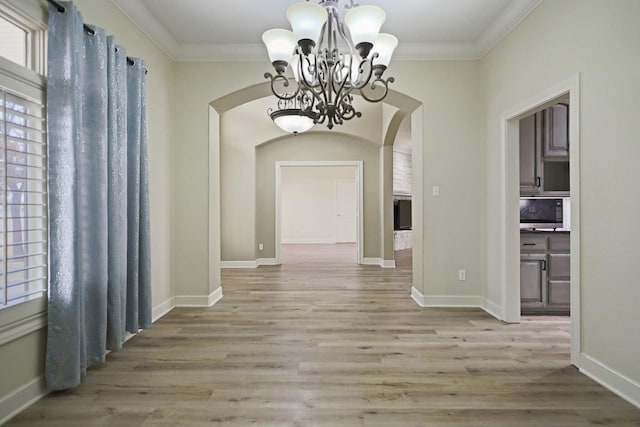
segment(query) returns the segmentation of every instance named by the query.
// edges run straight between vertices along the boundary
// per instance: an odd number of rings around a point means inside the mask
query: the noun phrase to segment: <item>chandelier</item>
[[[272,93],[278,98],[278,109],[268,111],[275,123],[285,131],[296,133],[310,129],[315,124],[325,124],[330,129],[362,114],[354,108],[352,91],[356,90],[367,102],[380,102],[387,96],[389,83],[394,81],[393,77],[382,78],[398,41],[392,34],[378,33],[385,19],[385,12],[377,6],[361,6],[350,0],[345,6],[344,22],[340,21],[339,0],[320,0],[320,3],[302,2],[295,3],[287,9],[286,15],[293,30],[272,29],[265,32],[262,37],[276,74],[265,72],[265,78],[270,79]],[[290,67],[293,81],[285,74]]]

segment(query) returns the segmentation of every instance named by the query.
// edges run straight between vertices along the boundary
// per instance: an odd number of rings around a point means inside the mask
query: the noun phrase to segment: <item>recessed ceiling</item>
[[[170,56],[176,60],[267,60],[267,53],[261,41],[262,32],[271,28],[290,28],[285,16],[286,10],[296,0],[180,0],[111,0],[127,15]],[[385,10],[387,18],[382,30],[397,36],[400,41],[395,57],[401,59],[477,59],[485,54],[539,4],[540,0],[361,0],[361,4],[377,5]]]

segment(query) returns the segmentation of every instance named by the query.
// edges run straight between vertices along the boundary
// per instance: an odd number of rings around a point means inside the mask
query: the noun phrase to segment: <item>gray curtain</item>
[[[61,2],[67,10],[61,14],[53,5],[49,10],[47,101],[49,212],[49,279],[48,334],[46,357],[46,380],[50,390],[68,389],[78,385],[88,366],[105,361],[106,350],[120,350],[127,331],[133,333],[151,326],[150,250],[144,63],[138,58],[128,63],[125,50],[100,28],[84,29],[81,15],[71,2]]]

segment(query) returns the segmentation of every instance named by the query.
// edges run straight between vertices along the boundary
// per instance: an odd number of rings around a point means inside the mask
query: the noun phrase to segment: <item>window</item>
[[[46,130],[44,101],[46,86],[43,74],[43,59],[45,34],[42,17],[35,17],[31,12],[39,10],[34,2],[8,2],[0,0],[0,309],[41,296],[47,291],[48,254],[46,160]]]
[[[27,65],[27,54],[28,32],[0,16],[0,55],[19,65],[26,67]]]

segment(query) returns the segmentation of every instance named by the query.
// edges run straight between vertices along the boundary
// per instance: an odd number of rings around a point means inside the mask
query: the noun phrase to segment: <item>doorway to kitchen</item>
[[[503,205],[503,215],[500,219],[505,235],[501,243],[503,260],[500,266],[501,271],[500,280],[503,306],[502,319],[511,323],[519,323],[521,319],[521,297],[526,295],[521,294],[521,281],[520,196],[520,130],[521,120],[555,105],[561,100],[568,100],[571,106],[568,112],[568,120],[569,156],[572,162],[569,171],[570,215],[570,232],[569,243],[571,254],[571,260],[569,269],[570,285],[571,361],[574,365],[579,363],[581,345],[580,338],[580,211],[580,180],[579,89],[579,76],[576,76],[503,113],[501,118],[502,130],[503,169],[501,175],[501,179],[504,190]],[[550,244],[548,240],[543,244],[540,250],[548,250]],[[541,263],[540,264],[548,269],[549,263]],[[534,184],[542,186],[542,181]]]

